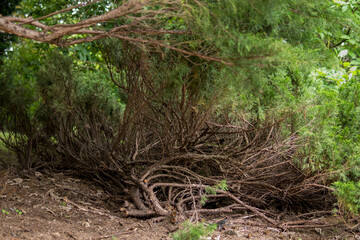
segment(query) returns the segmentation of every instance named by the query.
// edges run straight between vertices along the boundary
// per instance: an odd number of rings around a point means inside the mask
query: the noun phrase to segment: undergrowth
[[[184,222],[181,225],[180,229],[176,232],[172,234],[170,234],[170,237],[174,240],[197,240],[201,238],[202,237],[207,237],[212,235],[216,228],[216,224],[209,224],[209,225],[202,223],[193,223],[188,220]]]

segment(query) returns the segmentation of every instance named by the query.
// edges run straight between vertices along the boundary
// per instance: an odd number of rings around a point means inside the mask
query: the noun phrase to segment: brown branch
[[[19,26],[18,25],[11,22],[5,17],[0,17],[0,31],[1,31],[19,36],[20,37],[36,40],[41,42],[42,36],[42,34],[34,30],[27,29]]]
[[[30,21],[24,22],[21,24],[32,24],[33,22],[42,20],[58,14],[69,11],[73,9],[85,6],[91,5],[100,1],[103,1],[101,0],[93,0],[95,1],[88,2],[84,4],[84,3],[79,4],[65,9],[59,10],[39,18],[30,20]]]
[[[261,212],[256,208],[251,206],[240,200],[240,199],[229,192],[218,189],[213,190],[217,192],[226,195],[237,203],[256,214],[268,222],[277,227],[283,228],[276,221],[268,217],[263,213]],[[155,187],[165,186],[180,187],[185,188],[189,187],[189,184],[169,183],[155,183],[157,184],[153,184],[149,190],[150,190],[151,193]],[[201,184],[191,184],[191,187],[204,189],[209,186]]]
[[[122,210],[126,217],[136,217],[141,218],[148,217],[152,217],[156,216],[156,212],[152,210],[143,210],[131,209]]]
[[[187,56],[193,56],[198,57],[207,61],[213,61],[222,63],[230,66],[232,63],[224,61],[223,59],[205,54],[198,50],[188,50],[175,46],[180,43],[170,43],[166,41],[153,40],[149,39],[142,39],[138,37],[134,37],[124,36],[129,34],[144,35],[163,35],[167,34],[174,35],[190,35],[190,31],[155,29],[151,29],[147,27],[143,29],[133,29],[125,30],[128,28],[138,26],[143,22],[152,18],[156,15],[159,16],[167,14],[172,10],[177,10],[173,7],[155,11],[151,10],[143,10],[143,6],[150,6],[156,3],[150,0],[143,1],[135,0],[129,0],[117,8],[98,16],[94,16],[73,24],[59,24],[48,26],[38,21],[70,10],[84,5],[81,4],[57,11],[42,17],[35,19],[30,18],[8,17],[0,17],[0,31],[41,42],[48,43],[63,47],[94,41],[106,37],[113,37],[133,43],[139,43],[147,45],[166,48],[177,52]],[[134,13],[145,14],[142,16],[134,19],[134,23],[114,28],[108,32],[103,30],[87,29],[97,24],[110,21],[124,17],[130,18]],[[42,32],[24,27],[23,25],[32,25],[43,30]],[[178,1],[165,1],[164,4],[177,5]],[[83,33],[85,37],[68,38],[74,35],[78,35]],[[94,4],[100,0],[94,0],[85,5]]]
[[[220,190],[215,190],[221,193],[225,194],[236,202],[240,204],[242,206],[251,211],[268,222],[277,227],[283,228],[281,227],[283,226],[279,226],[279,223],[278,223],[274,220],[268,217],[264,214],[257,210],[256,208],[249,205],[245,203],[233,195],[231,193]]]
[[[166,30],[160,29],[162,30],[150,29],[146,29],[142,30],[128,30],[119,32],[119,31],[115,33],[124,34],[138,34],[155,35],[162,35],[166,34],[177,35],[190,35],[192,34],[191,31],[173,30]]]
[[[108,34],[113,37],[131,42],[136,42],[145,44],[158,46],[170,49],[188,56],[195,56],[208,61],[213,61],[225,64],[226,65],[230,66],[234,65],[233,63],[224,61],[223,59],[216,57],[209,56],[201,54],[197,52],[187,51],[189,50],[180,49],[170,45],[167,45],[166,43],[154,40],[150,40],[127,37],[122,35],[112,34]]]

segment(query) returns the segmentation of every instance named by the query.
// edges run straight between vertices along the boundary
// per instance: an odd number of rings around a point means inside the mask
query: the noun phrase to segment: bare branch
[[[95,0],[84,4],[80,4],[57,11],[36,19],[29,17],[25,18],[17,17],[0,17],[0,31],[16,35],[25,38],[45,43],[48,43],[63,47],[94,41],[102,38],[111,37],[117,38],[132,43],[140,43],[146,46],[153,46],[157,49],[164,48],[170,49],[184,55],[185,57],[194,56],[198,57],[207,61],[213,61],[223,63],[227,65],[232,65],[232,63],[226,62],[219,57],[209,55],[200,49],[193,50],[185,49],[189,42],[180,42],[165,40],[160,40],[152,36],[163,35],[192,35],[191,30],[169,30],[160,28],[161,19],[165,19],[170,16],[182,15],[181,2],[177,0],[162,1],[163,8],[158,10],[144,9],[144,6],[155,6],[159,1],[147,0],[142,1],[138,0],[128,0],[115,9],[100,15],[91,17],[73,24],[56,24],[50,26],[40,22],[40,21],[61,13],[74,9],[100,2],[100,0]],[[129,19],[132,23],[120,26],[116,26],[108,31],[96,29],[96,25],[100,23],[110,22],[122,18]],[[38,29],[32,29],[28,26],[34,26]],[[146,23],[151,20],[151,24]],[[141,37],[145,35],[146,39]]]
[[[33,19],[27,22],[22,23],[25,24],[32,24],[33,22],[42,20],[58,14],[69,11],[73,9],[85,6],[91,5],[100,1],[103,1],[101,0],[96,0],[89,2],[84,4],[84,3],[79,4],[65,9],[59,10],[49,14],[42,17],[36,18],[38,19]]]

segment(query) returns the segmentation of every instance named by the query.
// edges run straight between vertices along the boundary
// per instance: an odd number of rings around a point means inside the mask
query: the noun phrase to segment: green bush
[[[90,126],[101,125],[100,117],[115,130],[118,123],[123,105],[120,101],[115,87],[104,73],[98,71],[80,70],[74,63],[72,58],[57,50],[49,50],[46,57],[42,56],[36,59],[34,53],[30,54],[24,50],[33,46],[25,43],[22,48],[17,49],[12,57],[6,60],[0,68],[0,86],[2,90],[0,94],[0,102],[2,107],[0,111],[0,130],[7,132],[12,136],[0,135],[0,139],[4,140],[4,145],[16,154],[21,167],[28,168],[33,167],[40,160],[47,161],[56,157],[58,144],[64,141],[65,129],[70,134],[86,134],[79,131]]]
[[[360,181],[356,182],[351,181],[347,182],[336,181],[334,184],[339,201],[339,205],[341,209],[345,211],[350,213],[351,214],[359,214],[360,212]]]
[[[174,240],[197,240],[203,237],[211,236],[215,230],[216,228],[216,224],[205,225],[204,223],[200,223],[194,224],[187,220],[187,221],[183,222],[179,231],[169,235]]]
[[[359,75],[354,73],[351,78],[343,68],[337,71],[322,69],[318,71],[313,83],[313,103],[311,107],[307,108],[306,117],[307,126],[302,129],[301,134],[306,140],[306,146],[300,150],[301,162],[301,166],[312,171],[329,173],[327,183],[333,183],[338,200],[338,205],[340,209],[353,214],[358,214],[360,207],[360,184],[358,180],[360,177],[360,119],[358,118],[360,111],[360,91]]]

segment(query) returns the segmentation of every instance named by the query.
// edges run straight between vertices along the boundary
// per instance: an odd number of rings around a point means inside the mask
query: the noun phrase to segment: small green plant
[[[188,220],[184,222],[181,225],[180,229],[176,232],[172,234],[170,234],[170,237],[174,240],[198,240],[202,237],[204,237],[211,236],[217,227],[216,224],[212,224],[208,225],[203,223],[195,223],[197,224],[192,223]]]
[[[206,193],[205,194],[201,196],[201,200],[200,201],[203,206],[207,203],[206,202],[208,199],[206,195],[207,194],[209,194],[216,195],[217,191],[215,190],[220,190],[227,191],[228,189],[227,181],[225,180],[221,180],[219,183],[212,187],[206,187],[205,190]]]
[[[64,201],[63,200],[61,204],[64,206],[66,206],[68,204]]]
[[[114,236],[112,236],[111,238],[112,240],[116,240],[118,239]]]
[[[20,215],[19,216],[23,214],[23,212],[21,210],[17,209],[10,208],[10,210],[16,212],[16,215]],[[8,210],[4,209],[2,209],[3,216],[4,215],[10,215],[10,212]]]
[[[205,195],[201,195],[201,200],[200,201],[202,206],[204,206],[206,203],[208,199],[206,195],[205,193]]]
[[[219,183],[213,187],[216,189],[219,189],[225,191],[229,190],[228,189],[227,181],[225,180],[221,180],[220,183]]]
[[[9,212],[7,210],[3,209],[2,210],[3,215],[9,215]]]
[[[18,209],[15,209],[16,214],[20,216],[21,215],[24,213],[20,210]]]

